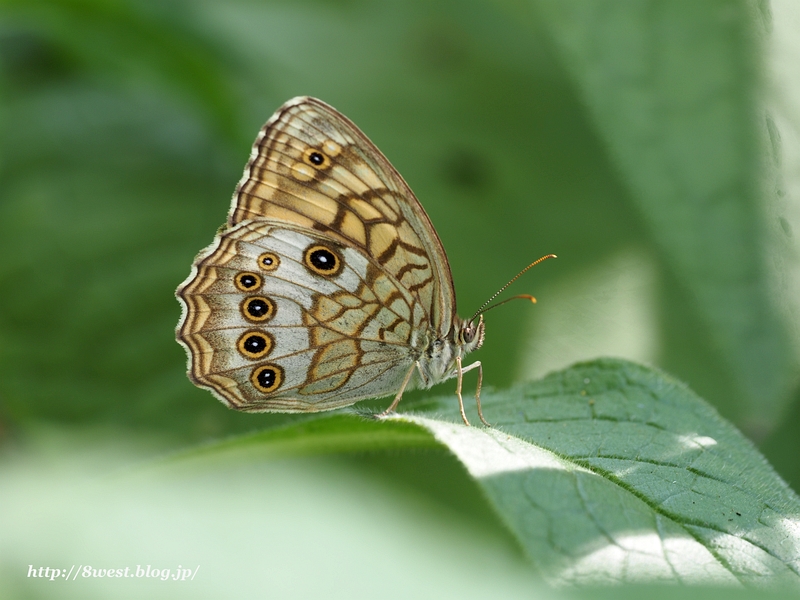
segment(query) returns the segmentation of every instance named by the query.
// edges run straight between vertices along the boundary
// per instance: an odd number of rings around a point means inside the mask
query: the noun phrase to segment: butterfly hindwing
[[[293,225],[264,220],[245,221],[229,229],[197,260],[194,271],[179,293],[186,307],[178,334],[191,353],[190,375],[195,383],[210,390],[230,406],[241,410],[295,412],[326,410],[351,404],[359,399],[383,396],[398,388],[412,361],[409,352],[413,328],[419,328],[427,317],[418,300],[392,278],[379,271],[361,249],[342,245],[335,238]]]

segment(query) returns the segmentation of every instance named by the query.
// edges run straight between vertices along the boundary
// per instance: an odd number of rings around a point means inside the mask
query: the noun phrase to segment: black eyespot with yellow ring
[[[276,314],[276,306],[274,302],[268,298],[263,296],[253,296],[245,298],[241,304],[241,311],[243,316],[248,320],[252,322],[257,322],[261,323],[270,320]]]
[[[315,244],[306,249],[304,253],[304,264],[314,273],[327,277],[338,275],[343,268],[344,262],[338,250],[326,245]]]
[[[331,160],[328,155],[315,148],[307,148],[303,155],[303,161],[314,168],[323,170],[329,168],[331,165]]]
[[[239,339],[237,343],[237,347],[240,353],[245,357],[249,359],[256,360],[266,357],[270,353],[274,346],[274,340],[270,334],[262,331],[246,331]]]
[[[261,365],[252,371],[251,378],[251,382],[258,392],[269,393],[276,391],[282,385],[284,377],[283,369],[279,366],[273,364]]]
[[[234,279],[234,283],[239,290],[245,292],[254,291],[260,288],[262,284],[262,279],[260,275],[250,272],[241,272],[236,275]]]
[[[280,258],[275,253],[269,252],[265,252],[258,257],[257,261],[258,265],[262,270],[267,271],[273,271],[277,269],[280,264]]]

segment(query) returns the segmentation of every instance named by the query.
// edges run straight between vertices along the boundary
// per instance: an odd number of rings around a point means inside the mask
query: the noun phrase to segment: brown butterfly
[[[463,373],[478,368],[476,399],[479,418],[486,425],[480,406],[481,362],[462,366],[463,356],[480,347],[485,336],[482,310],[466,321],[457,316],[452,276],[445,251],[425,211],[404,180],[372,142],[348,118],[320,100],[302,96],[286,102],[261,129],[233,198],[228,222],[195,261],[190,274],[175,293],[183,308],[176,339],[188,350],[190,379],[232,408],[254,412],[317,412],[347,406],[363,399],[396,395],[382,416],[394,410],[406,389],[428,387],[456,376],[461,417],[468,426],[461,395]]]

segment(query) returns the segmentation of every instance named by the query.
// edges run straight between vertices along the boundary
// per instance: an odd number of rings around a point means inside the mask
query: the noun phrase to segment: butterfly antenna
[[[481,314],[508,302],[517,299],[527,299],[536,304],[536,298],[528,294],[518,295],[486,308],[495,298],[503,292],[520,277],[531,268],[547,259],[558,257],[554,254],[548,254],[538,259],[527,266],[489,298],[476,312],[470,320],[472,321]]]

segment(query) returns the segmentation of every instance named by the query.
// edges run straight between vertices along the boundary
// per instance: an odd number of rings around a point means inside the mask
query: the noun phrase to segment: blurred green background
[[[230,1],[4,0],[0,3],[0,439],[7,456],[35,447],[109,437],[153,449],[176,448],[282,423],[295,417],[235,414],[186,380],[184,353],[173,338],[180,310],[173,293],[224,218],[258,128],[281,103],[296,95],[318,96],[348,116],[376,143],[411,185],[436,226],[451,261],[461,316],[467,316],[529,261],[552,251],[560,256],[525,275],[512,291],[537,295],[538,305],[512,304],[487,314],[487,341],[477,356],[485,366],[485,385],[501,388],[595,356],[620,356],[661,367],[684,381],[751,437],[792,487],[800,489],[797,294],[800,97],[796,82],[798,9],[789,1],[455,0]],[[462,511],[482,514],[486,506],[449,457],[433,454],[348,457],[348,467],[367,474],[389,473],[396,485],[448,498],[463,492]],[[419,463],[430,473],[446,471],[438,492],[419,480]]]

